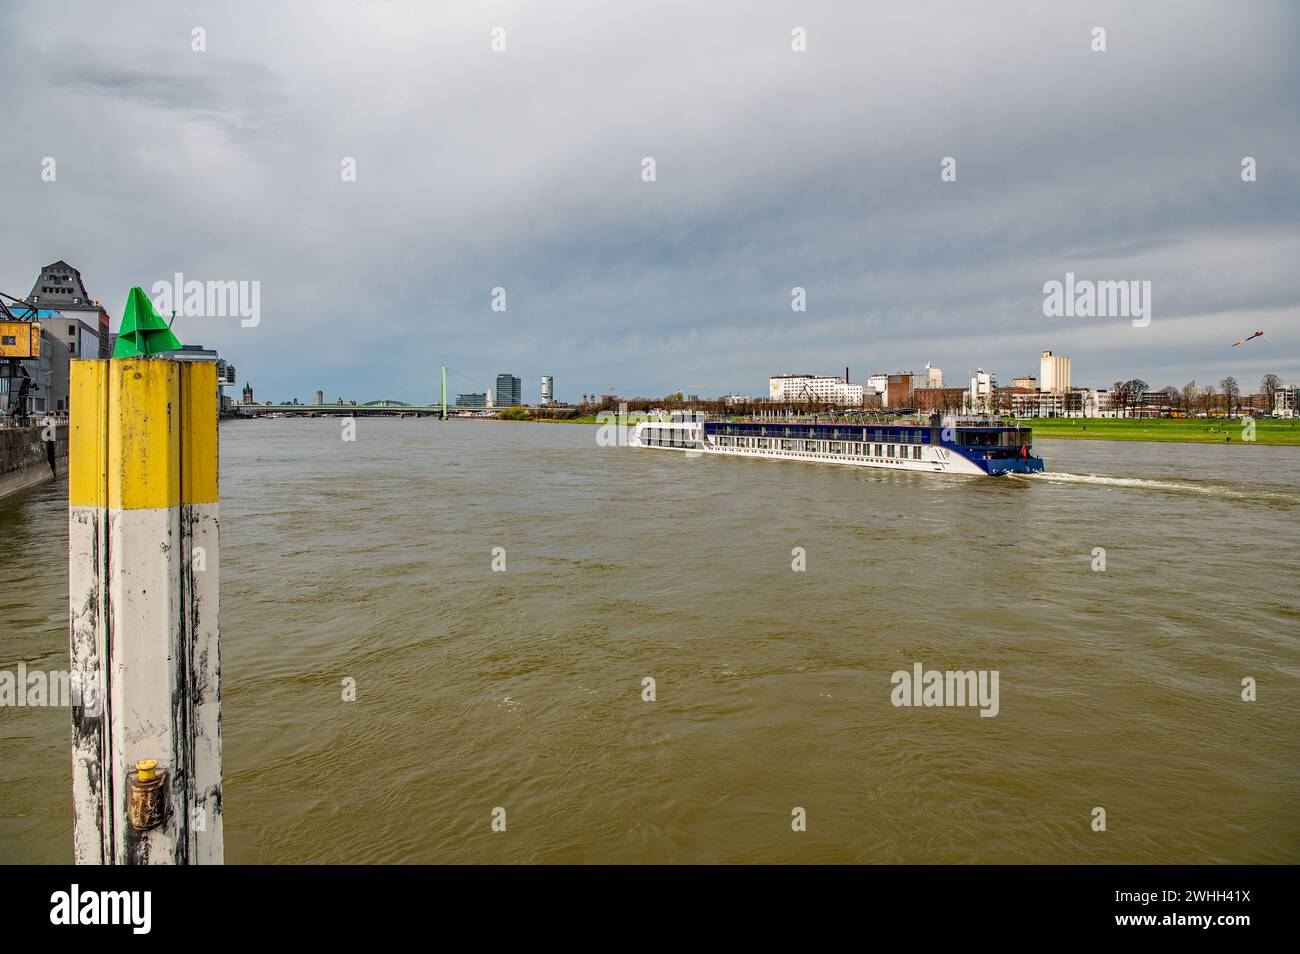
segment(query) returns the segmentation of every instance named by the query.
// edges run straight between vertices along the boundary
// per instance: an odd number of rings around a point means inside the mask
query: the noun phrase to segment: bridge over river
[[[441,404],[415,405],[389,400],[355,404],[254,404],[234,405],[230,411],[244,416],[261,417],[276,415],[302,417],[352,417],[373,416],[408,417],[441,416],[444,409]],[[486,415],[495,414],[498,409],[464,408],[448,406],[446,410],[448,417]]]

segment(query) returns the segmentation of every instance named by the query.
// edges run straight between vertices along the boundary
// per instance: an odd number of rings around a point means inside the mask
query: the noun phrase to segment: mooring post
[[[223,862],[218,615],[218,489],[217,384],[215,363],[134,357],[71,362],[70,388],[69,509],[70,645],[74,691],[72,721],[74,860],[81,864],[162,864]]]

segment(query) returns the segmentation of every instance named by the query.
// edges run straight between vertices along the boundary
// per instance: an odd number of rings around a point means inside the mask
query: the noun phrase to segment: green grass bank
[[[1129,441],[1215,443],[1251,443],[1243,440],[1244,423],[1239,419],[1162,418],[1158,419],[1115,419],[1033,418],[1015,422],[1031,428],[1035,438],[1046,438]],[[1300,420],[1254,420],[1253,443],[1265,445],[1300,445]]]

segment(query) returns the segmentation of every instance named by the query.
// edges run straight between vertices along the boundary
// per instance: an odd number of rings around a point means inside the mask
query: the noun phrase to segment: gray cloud
[[[118,316],[129,286],[172,277],[261,280],[263,324],[252,330],[218,319],[178,319],[181,337],[221,347],[265,396],[430,397],[444,361],[481,389],[499,369],[519,373],[533,398],[539,374],[555,374],[562,398],[606,388],[651,395],[708,381],[712,391],[763,392],[768,374],[790,369],[876,371],[941,365],[955,383],[975,364],[1009,376],[1034,368],[1043,348],[1072,354],[1078,384],[1139,375],[1158,385],[1276,372],[1299,382],[1300,130],[1294,107],[1298,13],[1286,2],[1253,4],[1248,17],[1230,3],[1125,4],[594,3],[143,4],[74,7],[51,19],[46,4],[9,3],[0,15],[0,105],[11,133],[0,163],[9,228],[0,239],[0,290],[26,292],[41,264],[66,257]],[[1151,327],[1043,318],[1041,285],[1072,270],[1084,278],[1152,280],[1156,314]],[[1229,342],[1260,327],[1270,331],[1264,349],[1227,351]],[[504,316],[488,311],[490,289],[502,285],[510,298]],[[809,312],[790,312],[791,286],[808,288]],[[1090,29],[1107,27],[1109,52],[1089,52]],[[941,157],[957,157],[958,182],[939,182]],[[808,29],[808,53],[790,52],[791,27]],[[1257,157],[1259,182],[1239,181],[1244,155]],[[40,182],[41,157],[58,159],[58,182]],[[507,28],[507,53],[490,52],[489,30]],[[640,181],[644,155],[657,158],[658,182]],[[357,159],[357,182],[339,180],[342,157]],[[207,53],[190,51],[193,27],[207,29]]]

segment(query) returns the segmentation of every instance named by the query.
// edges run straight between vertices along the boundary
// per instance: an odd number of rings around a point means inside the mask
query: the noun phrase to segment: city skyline
[[[1128,378],[1113,378],[1107,381],[1077,381],[1069,370],[1073,357],[1048,350],[1039,356],[1039,366],[1016,372],[978,366],[956,371],[927,363],[919,371],[912,368],[879,369],[859,375],[850,373],[853,385],[861,385],[866,394],[876,393],[867,382],[869,378],[908,376],[920,382],[932,371],[939,376],[940,383],[927,385],[932,388],[968,390],[972,379],[983,374],[990,374],[999,388],[1019,386],[1018,382],[1033,380],[1038,391],[1049,392],[1063,389],[1045,383],[1042,367],[1049,355],[1065,362],[1065,374],[1070,383],[1063,390],[1110,390],[1114,385],[1143,379],[1153,393],[1171,386],[1180,391],[1190,384],[1203,391],[1207,386],[1216,388],[1230,374],[1178,383],[1160,383],[1142,378],[1141,374]],[[680,393],[689,399],[707,402],[729,397],[744,397],[759,401],[773,399],[769,389],[760,388],[712,393],[696,393],[684,388],[669,388],[643,393],[620,393],[615,396],[632,399],[656,399]],[[496,395],[496,378],[509,372],[498,373],[481,391],[448,385],[448,402],[454,404],[458,396]],[[768,375],[767,380],[808,377],[843,381],[843,374],[787,371]],[[1260,380],[1237,380],[1243,395],[1259,394],[1262,378],[1277,372],[1261,372]],[[582,392],[576,396],[555,398],[556,404],[578,405],[588,394],[598,400],[605,396],[598,392]],[[526,387],[522,387],[521,403],[528,405],[546,403],[540,390],[535,401],[529,399]],[[1300,385],[1279,375],[1281,386],[1296,387]],[[300,395],[276,393],[277,399],[291,399]],[[917,383],[916,387],[926,387],[926,383]],[[366,395],[369,400],[383,399]],[[273,383],[267,387],[275,391]]]
[[[1013,6],[1003,18],[955,4],[936,25],[924,11],[659,5],[633,38],[616,26],[629,14],[592,8],[426,11],[338,4],[335,17],[300,17],[292,8],[151,12],[147,31],[128,12],[87,7],[56,23],[35,3],[13,3],[0,12],[0,101],[23,143],[0,156],[13,228],[0,237],[0,290],[25,295],[44,264],[68,260],[118,324],[128,289],[187,275],[204,282],[260,282],[261,320],[252,328],[231,317],[176,317],[177,336],[226,353],[262,392],[308,397],[318,388],[414,402],[435,398],[441,363],[486,388],[500,366],[530,382],[555,374],[562,394],[758,393],[771,373],[918,370],[927,359],[952,374],[984,366],[1006,377],[1031,372],[1044,349],[1072,355],[1075,380],[1097,387],[1139,376],[1155,387],[1232,377],[1253,385],[1267,371],[1299,381],[1300,127],[1291,99],[1300,71],[1287,50],[1300,16],[1287,4],[1259,4],[1246,19],[1221,5],[1192,5],[1174,22],[1155,11],[1102,3],[1083,12]],[[1122,318],[1045,318],[1044,286],[1070,274],[1083,280],[1151,282],[1149,326]],[[383,72],[350,54],[355,35],[369,35],[386,50]],[[326,333],[360,314],[383,317],[383,334]],[[1261,328],[1268,334],[1244,350],[1229,345]],[[1106,52],[1090,48],[1097,24],[1107,29]],[[490,31],[505,28],[505,50],[492,50]],[[793,28],[806,31],[806,50],[792,50]],[[1256,181],[1243,181],[1244,158],[1255,162]]]

